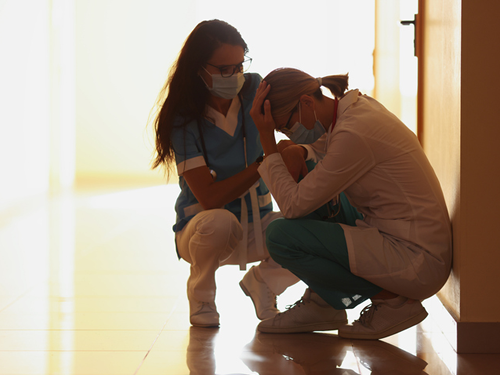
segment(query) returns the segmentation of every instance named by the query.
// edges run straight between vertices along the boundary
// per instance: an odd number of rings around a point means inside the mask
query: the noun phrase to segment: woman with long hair
[[[243,74],[252,59],[247,57],[248,47],[238,31],[224,21],[212,20],[199,23],[188,37],[171,71],[158,100],[158,110],[154,123],[156,142],[156,156],[152,168],[164,167],[169,174],[171,167],[176,166],[181,190],[175,205],[177,217],[174,227],[178,256],[191,264],[187,287],[191,324],[195,326],[210,327],[219,325],[219,314],[215,305],[215,272],[223,264],[238,264],[243,271],[247,263],[261,261],[258,265],[251,268],[240,282],[241,288],[253,301],[259,319],[270,318],[279,312],[276,307],[276,297],[299,279],[272,260],[266,248],[264,231],[270,222],[282,215],[273,211],[270,193],[257,171],[263,152],[256,127],[249,113],[254,96],[261,79],[258,74]]]
[[[400,120],[374,99],[355,90],[347,91],[348,75],[337,75],[315,78],[297,69],[283,68],[271,72],[259,86],[251,112],[259,133],[266,157],[258,169],[285,217],[270,224],[267,230],[267,247],[273,259],[294,273],[309,286],[302,299],[285,312],[260,323],[258,329],[264,332],[299,332],[338,329],[341,337],[363,339],[377,339],[397,333],[422,321],[428,315],[420,301],[434,295],[445,284],[450,272],[452,255],[450,222],[440,184],[416,137]],[[287,168],[275,142],[274,130],[284,132],[291,140],[283,151],[297,155],[298,166]],[[348,325],[345,310],[355,307],[368,299],[372,302],[352,325]],[[312,220],[309,214],[324,204],[334,201],[329,216]],[[304,160],[313,160],[318,164],[308,173],[304,166]],[[324,96],[321,87],[329,89],[333,97]],[[306,176],[297,183],[297,170]]]

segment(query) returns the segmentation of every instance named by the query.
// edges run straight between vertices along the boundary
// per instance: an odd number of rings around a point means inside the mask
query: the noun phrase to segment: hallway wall
[[[500,322],[500,300],[496,298],[500,285],[498,266],[500,262],[500,246],[497,236],[497,221],[500,204],[498,193],[500,189],[500,148],[497,144],[500,137],[497,100],[500,83],[500,73],[498,69],[500,50],[495,47],[495,39],[500,33],[500,27],[496,19],[500,11],[500,3],[492,1],[478,2],[471,0],[429,0],[425,2],[424,83],[424,124],[422,140],[424,148],[432,163],[442,184],[452,221],[454,246],[454,261],[452,274],[447,284],[439,294],[441,300],[457,322]]]
[[[500,137],[500,127],[498,111],[498,102],[500,83],[500,72],[497,65],[500,60],[500,50],[497,44],[500,28],[497,17],[500,12],[500,3],[496,1],[479,2],[471,0],[462,0],[462,57],[461,114],[461,215],[460,240],[464,248],[464,262],[467,266],[462,271],[462,285],[461,321],[470,322],[500,322],[500,301],[496,296],[500,288],[500,278],[498,272],[500,261],[500,242],[498,238],[498,215],[500,211],[500,148],[498,144]]]

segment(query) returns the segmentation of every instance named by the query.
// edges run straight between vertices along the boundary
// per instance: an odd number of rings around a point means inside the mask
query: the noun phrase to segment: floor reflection
[[[191,375],[208,375],[215,374],[216,369],[215,352],[214,354],[215,344],[215,340],[219,332],[219,328],[203,328],[190,326],[189,331],[189,342],[186,357],[187,365]]]
[[[359,374],[351,369],[341,367],[347,352],[349,346],[349,342],[342,339],[335,335],[316,333],[292,334],[267,334],[257,333],[253,341],[247,346],[252,348],[252,354],[263,356],[261,360],[250,360],[243,355],[243,360],[250,369],[260,374],[264,374],[269,368],[275,364],[280,363],[279,368],[285,370],[286,366],[293,368],[294,372],[285,371],[279,372],[285,374],[289,373],[304,374],[337,374],[341,375]]]
[[[427,367],[427,362],[422,359],[407,352],[395,346],[382,341],[372,340],[352,340],[352,349],[354,354],[359,360],[362,366],[371,371],[371,374],[401,374],[409,375],[426,374],[423,370]]]
[[[283,374],[292,375],[296,374],[315,375],[329,374],[348,375],[381,374],[424,375],[427,362],[397,347],[382,341],[368,341],[343,339],[334,334],[326,333],[278,334],[265,334],[257,332],[252,341],[243,347],[240,358],[249,370],[257,374]],[[216,357],[214,353],[217,348],[217,339],[220,333],[219,329],[211,329],[191,327],[189,331],[189,343],[186,357],[190,375],[204,375],[221,374],[217,370]]]
[[[255,333],[258,322],[251,300],[245,296],[238,284],[244,274],[236,267],[223,267],[217,271],[217,302],[221,318],[221,327],[217,329],[194,328],[189,325],[189,307],[185,289],[190,265],[177,259],[171,227],[175,221],[174,206],[179,186],[169,185],[136,190],[110,189],[58,195],[31,207],[0,213],[0,375],[93,374],[175,375],[202,374],[236,375],[371,374],[490,375],[499,373],[500,358],[498,354],[457,354],[442,333],[443,326],[430,315],[422,324],[379,341],[344,340],[332,332],[281,335]],[[283,309],[303,295],[304,286],[299,283],[285,291],[278,299],[278,308]],[[423,302],[430,312],[433,302],[443,308],[436,296]],[[350,321],[358,318],[362,305],[348,312]]]

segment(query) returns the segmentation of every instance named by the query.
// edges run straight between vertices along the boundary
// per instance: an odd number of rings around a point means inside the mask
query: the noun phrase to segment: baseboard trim
[[[459,354],[476,353],[489,354],[500,353],[500,322],[457,322],[451,314],[446,309],[435,295],[423,303],[428,312],[430,317],[436,324],[455,351]]]

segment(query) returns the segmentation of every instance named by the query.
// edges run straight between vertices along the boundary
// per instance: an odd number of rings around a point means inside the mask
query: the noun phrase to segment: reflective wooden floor
[[[222,374],[453,374],[500,374],[500,360],[497,355],[456,355],[429,316],[421,325],[381,341],[341,340],[334,332],[286,335],[256,333],[257,320],[250,299],[239,290],[238,282],[244,274],[236,267],[226,266],[217,273],[218,290],[217,303],[221,318],[220,329],[190,328],[185,287],[189,269],[186,263],[176,259],[171,228],[174,220],[173,205],[179,188],[173,185],[159,187],[71,192],[47,199],[35,199],[0,213],[0,375],[39,374],[139,374],[143,375]],[[285,292],[278,301],[281,310],[301,297],[305,286],[299,283]],[[363,306],[349,312],[350,321],[357,318]]]

